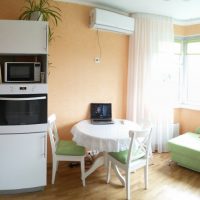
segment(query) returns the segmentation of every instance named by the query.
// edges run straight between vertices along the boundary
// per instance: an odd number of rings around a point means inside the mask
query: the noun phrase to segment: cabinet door
[[[4,135],[0,135],[0,190],[10,190],[25,189],[43,186],[46,185],[46,133],[33,133],[29,134],[22,134]]]
[[[41,21],[35,21],[15,20],[0,20],[0,54],[47,54],[48,40],[48,26],[47,22]]]

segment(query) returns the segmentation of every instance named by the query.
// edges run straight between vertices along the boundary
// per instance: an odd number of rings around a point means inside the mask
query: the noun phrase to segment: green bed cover
[[[176,162],[178,163],[178,164],[196,171],[199,171],[200,173],[200,134],[198,134],[189,132],[172,139],[168,141],[168,146],[171,153],[171,159]]]

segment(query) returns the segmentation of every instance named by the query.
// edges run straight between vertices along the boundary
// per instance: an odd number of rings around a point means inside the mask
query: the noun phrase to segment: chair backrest
[[[129,137],[131,138],[128,155],[127,162],[128,165],[132,160],[135,160],[141,157],[145,157],[147,161],[147,163],[149,158],[151,147],[151,139],[152,127],[150,126],[145,126],[140,128],[142,129],[140,130],[134,130],[129,131]]]
[[[48,119],[48,131],[50,139],[51,146],[52,150],[52,154],[53,156],[56,150],[56,146],[59,140],[59,138],[56,125],[56,116],[57,115],[53,114],[49,116]]]

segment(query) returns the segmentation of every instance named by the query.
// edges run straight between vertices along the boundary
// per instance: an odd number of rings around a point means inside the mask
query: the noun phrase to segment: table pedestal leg
[[[103,165],[104,165],[104,156],[100,156],[97,158],[96,159],[90,168],[91,169],[88,169],[85,173],[85,178],[86,178],[91,174],[98,168]]]

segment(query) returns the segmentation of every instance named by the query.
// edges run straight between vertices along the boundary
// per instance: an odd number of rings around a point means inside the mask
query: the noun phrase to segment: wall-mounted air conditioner
[[[95,8],[91,10],[90,17],[90,27],[96,29],[115,32],[129,35],[133,33],[134,29],[134,19],[130,17],[116,13],[109,11],[96,8]]]

